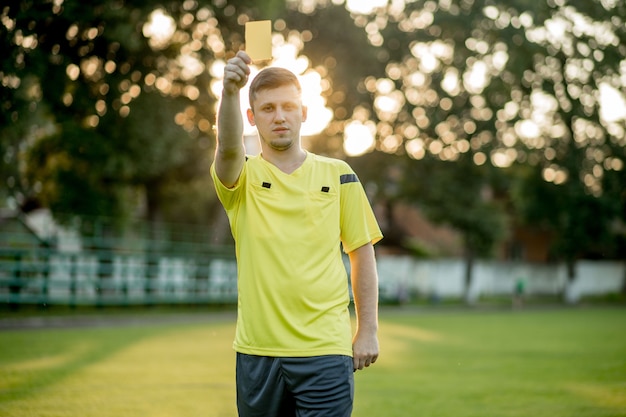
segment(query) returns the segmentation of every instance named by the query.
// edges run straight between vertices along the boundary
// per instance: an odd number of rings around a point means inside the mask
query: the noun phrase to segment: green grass
[[[375,365],[356,374],[355,417],[407,416],[452,417],[559,417],[626,417],[626,308],[586,308],[512,311],[454,311],[386,309],[381,310],[381,357]],[[148,416],[153,417],[235,416],[234,355],[231,348],[234,326],[232,319],[212,319],[208,313],[206,321],[184,324],[166,323],[140,326],[8,331],[0,332],[0,415],[15,417],[112,417]]]

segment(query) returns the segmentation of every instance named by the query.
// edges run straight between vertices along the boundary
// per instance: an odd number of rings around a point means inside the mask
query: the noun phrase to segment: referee
[[[378,359],[378,282],[373,245],[383,237],[358,177],[346,162],[309,153],[301,147],[300,129],[308,114],[301,101],[301,87],[296,76],[288,70],[272,67],[262,70],[250,83],[247,119],[258,130],[261,152],[258,156],[246,156],[243,141],[243,121],[240,104],[240,89],[248,83],[251,59],[241,50],[225,66],[223,92],[218,112],[217,149],[211,171],[217,194],[228,216],[236,247],[238,274],[238,312],[234,348],[237,353],[236,368],[237,406],[240,417],[330,416],[342,417],[351,416],[354,394],[354,372],[369,366]],[[347,274],[342,259],[342,249],[349,257],[356,316],[356,327],[353,333],[349,309],[350,298]]]

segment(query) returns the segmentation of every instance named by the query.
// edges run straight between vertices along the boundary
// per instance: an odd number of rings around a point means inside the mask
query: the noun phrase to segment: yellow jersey
[[[238,314],[234,348],[239,353],[264,356],[311,356],[336,354],[352,356],[352,333],[350,316],[348,308],[350,300],[347,273],[342,259],[341,248],[347,253],[369,242],[375,243],[383,237],[358,177],[344,161],[308,153],[302,165],[289,175],[263,159],[261,155],[248,157],[236,185],[227,189],[218,179],[212,164],[211,171],[218,197],[226,210],[235,242],[238,272]]]

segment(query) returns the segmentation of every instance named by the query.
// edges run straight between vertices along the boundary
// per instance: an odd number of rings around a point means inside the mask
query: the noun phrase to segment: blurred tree
[[[433,169],[406,176],[408,198],[420,204],[436,203],[432,207],[433,219],[454,224],[464,233],[472,233],[472,228],[485,222],[479,229],[491,234],[498,229],[486,223],[500,216],[500,208],[494,205],[485,206],[480,192],[490,185],[483,170],[492,167],[506,169],[526,192],[523,198],[515,199],[521,213],[528,213],[528,198],[539,182],[553,199],[534,198],[544,223],[561,236],[553,249],[555,258],[572,262],[582,254],[590,255],[612,245],[607,240],[615,239],[612,225],[618,218],[615,201],[621,198],[603,187],[603,178],[611,176],[611,190],[626,188],[623,182],[626,117],[624,67],[626,51],[626,7],[623,2],[607,0],[570,4],[565,0],[530,1],[456,0],[419,0],[408,2],[393,2],[360,18],[371,43],[385,48],[389,55],[385,77],[365,79],[365,86],[373,96],[378,150],[408,156],[414,165],[430,166],[430,157],[451,163],[444,169]],[[442,204],[442,199],[415,184],[422,180],[416,175],[425,175],[424,180],[446,184],[449,204]],[[522,170],[508,168],[527,165],[540,174],[539,179],[529,184]],[[447,170],[456,172],[451,177],[468,187],[458,189],[446,180]],[[474,221],[461,221],[456,208],[461,208]],[[593,225],[586,224],[590,217],[596,216]],[[496,242],[495,236],[482,242]],[[471,198],[456,198],[471,193]],[[476,178],[483,185],[473,185]],[[581,205],[578,214],[571,214]]]
[[[86,221],[94,216],[106,216],[121,220],[136,213],[137,207],[146,207],[146,216],[150,221],[171,220],[163,216],[176,215],[188,222],[209,222],[207,216],[215,202],[207,173],[212,153],[216,97],[210,89],[215,74],[205,64],[226,58],[228,50],[237,50],[242,42],[242,18],[260,13],[253,1],[239,1],[236,7],[225,2],[170,2],[165,9],[156,2],[147,0],[127,4],[122,1],[101,0],[90,2],[8,2],[1,10],[3,56],[0,69],[3,111],[0,126],[3,176],[8,179],[2,188],[24,210],[43,205],[51,208],[56,218],[64,223],[77,216]],[[191,194],[172,204],[171,193],[180,197],[181,188],[199,178],[204,178],[207,187],[191,186],[185,190]],[[176,210],[167,209],[167,205],[176,205]],[[203,210],[196,207],[201,200]]]
[[[426,157],[419,163],[413,162],[407,165],[406,175],[413,180],[404,182],[403,192],[404,196],[419,196],[419,204],[430,219],[436,222],[449,225],[460,232],[463,238],[466,265],[465,272],[465,300],[469,305],[476,301],[476,293],[472,291],[472,273],[474,262],[477,258],[492,258],[495,244],[507,237],[509,228],[504,205],[495,198],[490,175],[498,172],[475,165],[467,155],[463,155],[453,164],[430,157]]]
[[[274,0],[261,3],[250,0],[143,1],[98,0],[85,4],[75,1],[8,1],[0,11],[0,135],[0,173],[6,180],[0,189],[26,209],[42,204],[52,208],[57,218],[67,221],[63,212],[89,217],[105,213],[122,220],[143,206],[148,219],[205,222],[215,201],[207,173],[214,144],[214,120],[222,67],[227,57],[243,45],[243,25],[247,20],[272,19],[275,43],[283,43],[304,56],[297,64],[320,74],[322,95],[333,112],[333,119],[319,136],[306,139],[312,150],[341,157],[376,151],[362,158],[364,167],[377,169],[360,175],[377,185],[378,198],[390,202],[403,198],[425,209],[435,221],[456,226],[466,238],[468,260],[485,255],[503,233],[502,183],[517,183],[513,200],[529,224],[545,224],[564,236],[587,236],[587,248],[559,245],[554,247],[554,258],[571,259],[594,252],[597,233],[576,221],[560,221],[569,208],[585,202],[593,213],[603,214],[597,229],[609,230],[603,253],[620,254],[614,236],[623,236],[624,212],[625,111],[624,106],[625,7],[622,1],[606,0],[569,4],[567,0],[399,0],[371,10],[331,0]],[[541,185],[552,198],[531,200],[533,187]],[[352,131],[359,132],[356,141],[351,140]],[[360,152],[346,145],[361,146]]]
[[[524,169],[525,175],[518,178],[511,193],[519,218],[526,226],[546,230],[554,237],[551,258],[564,261],[566,265],[569,284],[573,283],[576,277],[575,265],[578,259],[619,259],[624,257],[619,247],[620,234],[616,227],[616,221],[619,221],[619,201],[611,198],[605,192],[598,198],[586,192],[579,181],[571,181],[558,185],[545,181],[539,168],[530,166]],[[576,293],[569,291],[569,285],[563,294],[567,302],[578,302]]]

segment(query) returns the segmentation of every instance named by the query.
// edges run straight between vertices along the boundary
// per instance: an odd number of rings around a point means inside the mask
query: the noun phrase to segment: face
[[[257,92],[252,109],[248,109],[247,116],[251,125],[256,126],[263,144],[275,150],[286,150],[299,141],[301,124],[306,120],[306,107],[302,106],[300,95],[295,85],[287,85],[272,89],[265,89]]]

